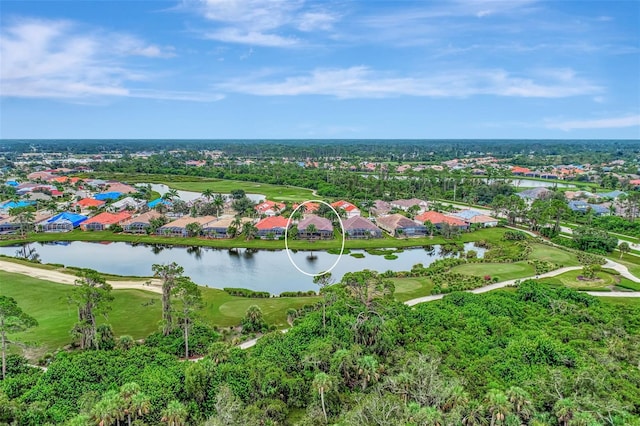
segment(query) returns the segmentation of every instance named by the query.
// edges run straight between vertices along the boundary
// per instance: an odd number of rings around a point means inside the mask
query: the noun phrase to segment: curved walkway
[[[77,278],[77,276],[55,270],[51,270],[40,268],[36,266],[32,266],[1,260],[0,261],[0,270],[5,272],[23,274],[35,278],[62,284],[73,285]],[[155,279],[147,281],[125,280],[107,280],[114,290],[131,289],[142,290],[162,294],[161,284],[159,280]]]

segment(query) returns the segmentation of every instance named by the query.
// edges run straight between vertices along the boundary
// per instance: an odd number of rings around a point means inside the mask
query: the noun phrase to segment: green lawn
[[[395,299],[402,302],[415,298],[430,295],[433,288],[433,284],[429,278],[425,277],[417,277],[413,278],[393,278],[390,280],[394,283],[395,289]]]
[[[38,320],[40,326],[15,336],[19,341],[35,343],[39,346],[34,352],[36,358],[44,353],[67,345],[70,341],[70,331],[77,318],[76,309],[67,302],[73,288],[68,285],[54,283],[18,274],[13,274],[0,271],[0,294],[15,298],[22,309]],[[281,328],[288,327],[286,320],[286,311],[290,308],[299,308],[306,304],[312,304],[321,299],[316,297],[276,298],[254,299],[231,296],[221,290],[202,287],[204,306],[200,316],[206,323],[216,326],[234,326],[239,324],[248,307],[255,304],[261,308],[267,322]],[[114,301],[107,320],[101,318],[100,322],[107,322],[112,325],[115,336],[130,335],[137,339],[142,339],[158,329],[158,323],[161,317],[161,303],[159,294],[140,290],[113,290]]]
[[[450,272],[476,276],[483,276],[488,275],[492,277],[492,278],[497,277],[499,281],[536,276],[533,267],[524,261],[511,263],[469,263],[456,266]]]
[[[615,286],[620,281],[620,277],[606,272],[601,272],[597,274],[597,280],[593,281],[588,281],[578,280],[577,277],[582,274],[582,270],[576,270],[574,271],[569,271],[554,277],[542,279],[539,281],[541,282],[553,285],[561,285],[580,290],[588,290],[599,291],[603,290],[608,291],[610,286]]]
[[[612,256],[606,256],[610,259],[623,265],[627,267],[630,272],[637,277],[640,278],[640,257],[627,254],[625,254],[620,258],[619,254]]]
[[[535,244],[531,244],[532,251],[528,259],[534,259],[552,262],[558,264],[565,266],[578,266],[579,263],[575,254],[561,249],[543,244],[533,243]]]
[[[21,308],[38,320],[39,326],[16,336],[21,341],[34,343],[41,346],[40,353],[62,347],[70,342],[70,330],[77,319],[76,309],[68,303],[73,287],[68,285],[53,283],[18,274],[13,274],[0,271],[0,294],[15,298]],[[116,290],[114,294],[113,308],[108,314],[108,322],[112,325],[115,336],[130,335],[137,339],[143,338],[157,329],[161,313],[160,295],[154,293],[138,290]],[[106,321],[101,317],[100,322]]]

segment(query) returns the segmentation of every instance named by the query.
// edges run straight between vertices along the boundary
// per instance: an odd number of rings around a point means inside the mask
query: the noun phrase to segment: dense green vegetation
[[[171,413],[182,424],[235,425],[246,424],[322,424],[328,423],[368,425],[441,424],[594,424],[633,425],[640,420],[640,373],[636,366],[640,360],[640,310],[637,300],[607,302],[563,288],[550,288],[532,281],[522,283],[516,291],[501,291],[480,295],[453,293],[440,301],[419,305],[414,310],[394,300],[389,284],[372,274],[356,273],[327,293],[326,328],[319,309],[298,318],[288,334],[275,333],[260,340],[254,349],[244,351],[213,343],[205,360],[187,364],[157,349],[140,346],[124,349],[57,354],[46,373],[23,366],[15,358],[10,364],[8,379],[0,383],[0,401],[5,401],[1,421],[17,420],[26,425],[59,424],[74,417],[73,424],[94,424],[99,420],[111,425],[126,412],[127,401],[116,397],[127,383],[136,383],[149,401],[137,417],[141,424],[158,424]],[[102,396],[112,389],[112,399]]]

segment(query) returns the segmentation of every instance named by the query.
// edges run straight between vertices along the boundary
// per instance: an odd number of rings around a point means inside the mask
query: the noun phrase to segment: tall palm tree
[[[220,193],[217,193],[213,199],[213,204],[216,210],[216,216],[220,216],[220,210],[222,210],[224,206],[224,199]]]
[[[208,188],[202,192],[203,197],[204,197],[209,201],[213,198],[214,194],[214,192],[212,189]]]
[[[512,404],[514,413],[518,416],[523,420],[528,420],[532,416],[533,412],[533,406],[530,395],[528,392],[521,388],[516,386],[512,386],[506,391],[506,395],[508,399]]]
[[[325,393],[331,390],[334,384],[333,377],[323,372],[320,372],[315,375],[313,382],[313,386],[319,393],[321,398],[321,402],[325,423],[325,425],[328,421],[325,403]]]
[[[473,399],[462,411],[462,417],[461,421],[464,426],[478,426],[486,424],[485,407]]]
[[[131,426],[132,422],[132,416],[135,416],[136,412],[136,408],[133,403],[134,398],[141,393],[141,388],[137,383],[133,382],[128,382],[121,386],[119,395],[122,400],[124,404],[124,414],[127,418],[128,426]]]
[[[379,378],[379,366],[378,362],[374,357],[370,355],[362,356],[358,361],[358,366],[359,368],[358,373],[362,378],[362,389],[365,390],[369,383],[376,382]]]
[[[161,421],[165,423],[169,426],[182,426],[186,425],[186,421],[188,413],[185,406],[177,400],[172,400],[162,412],[162,416]]]
[[[145,393],[139,392],[131,397],[130,406],[134,419],[148,414],[151,409],[151,400]]]
[[[553,409],[556,416],[561,425],[566,426],[568,425],[570,420],[572,419],[578,408],[574,400],[567,398],[563,398],[558,400],[554,406]]]
[[[245,239],[248,241],[254,239],[257,235],[258,230],[254,224],[250,222],[245,222],[243,225],[242,229],[242,233],[245,235]]]
[[[452,389],[449,397],[446,401],[443,407],[443,411],[449,411],[458,408],[462,408],[466,407],[470,400],[469,395],[464,389],[461,385],[455,385]]]
[[[491,389],[487,394],[485,398],[486,400],[488,409],[491,415],[491,426],[495,426],[497,422],[502,423],[507,415],[510,411],[511,405],[506,395],[502,391],[495,389]]]

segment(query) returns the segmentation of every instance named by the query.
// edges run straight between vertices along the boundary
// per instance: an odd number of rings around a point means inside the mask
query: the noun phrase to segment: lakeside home
[[[272,216],[259,221],[256,225],[256,227],[258,230],[258,235],[260,238],[265,239],[269,236],[273,236],[274,239],[277,239],[281,237],[284,237],[288,222],[288,219],[282,216]]]
[[[150,225],[151,220],[159,218],[163,215],[155,210],[152,210],[147,212],[131,218],[125,221],[121,224],[124,232],[133,233],[146,233],[146,232]]]
[[[303,239],[328,239],[333,238],[333,226],[330,220],[314,215],[308,215],[298,223],[298,238]],[[315,230],[308,230],[311,225],[315,226]]]
[[[409,237],[425,236],[427,232],[426,227],[419,223],[399,214],[394,214],[386,216],[380,217],[377,220],[377,225],[383,230],[393,236],[400,237],[400,236]]]
[[[111,226],[120,224],[131,217],[131,214],[127,212],[112,213],[108,212],[103,212],[83,222],[79,227],[84,231],[102,231],[110,228]]]
[[[343,223],[346,238],[357,239],[382,238],[382,230],[369,220],[360,216],[356,216],[346,219]]]
[[[229,229],[234,223],[235,217],[231,216],[219,217],[216,221],[203,225],[203,235],[210,238],[230,238]],[[248,222],[252,222],[250,218],[242,218],[241,223],[243,224]],[[242,224],[237,230],[238,233],[242,231]]]
[[[3,217],[3,219],[0,219],[0,234],[10,234],[19,232],[23,224],[21,224],[19,218],[16,216]],[[37,223],[45,220],[51,217],[52,214],[48,212],[36,212],[35,217],[33,223]],[[28,224],[26,224],[28,228]]]
[[[188,236],[187,227],[190,223],[197,223],[204,229],[217,220],[216,216],[204,216],[200,217],[184,216],[180,218],[168,223],[157,230],[155,234],[161,235],[186,237]]]
[[[45,220],[37,222],[36,230],[37,229],[42,232],[67,232],[71,231],[89,218],[83,215],[67,212],[63,212]]]

